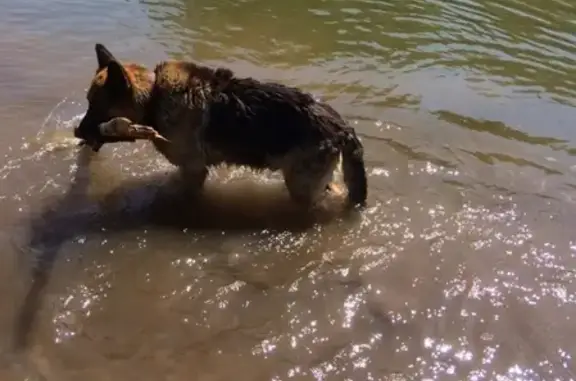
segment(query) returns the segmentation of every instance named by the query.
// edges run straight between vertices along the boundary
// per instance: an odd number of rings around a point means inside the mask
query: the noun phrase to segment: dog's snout
[[[81,136],[80,129],[77,127],[75,127],[73,131],[74,137],[79,138],[77,139],[82,139],[82,134]]]

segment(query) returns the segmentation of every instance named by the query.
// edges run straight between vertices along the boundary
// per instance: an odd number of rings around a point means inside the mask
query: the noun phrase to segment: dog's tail
[[[344,181],[348,189],[348,204],[353,207],[357,206],[364,207],[366,203],[367,195],[367,178],[364,160],[364,151],[363,146],[352,127],[346,129],[342,154],[342,165]]]

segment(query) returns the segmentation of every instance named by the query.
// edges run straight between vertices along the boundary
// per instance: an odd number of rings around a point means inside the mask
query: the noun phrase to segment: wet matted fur
[[[120,118],[146,129],[154,129],[162,139],[151,137],[154,146],[169,162],[178,167],[192,189],[200,190],[207,176],[209,167],[221,164],[234,165],[282,172],[289,193],[293,200],[304,205],[311,205],[320,200],[330,185],[341,154],[344,179],[348,192],[348,204],[364,206],[367,196],[367,180],[363,156],[363,147],[353,128],[328,104],[317,101],[309,94],[299,89],[276,83],[236,77],[231,70],[224,68],[213,68],[186,61],[172,61],[159,63],[153,71],[135,63],[121,63],[102,44],[95,44],[98,66],[87,95],[89,106],[85,116],[75,131],[75,135],[98,152],[104,143],[134,141],[136,136],[103,136],[101,127]]]

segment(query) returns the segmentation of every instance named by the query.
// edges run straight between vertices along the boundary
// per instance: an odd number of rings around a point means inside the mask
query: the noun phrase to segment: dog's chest
[[[169,140],[169,142],[154,141],[154,147],[174,165],[181,166],[185,164],[190,158],[201,154],[198,136],[199,130],[202,124],[203,116],[202,109],[194,105],[193,98],[191,94],[184,92],[180,93],[172,92],[167,92],[158,94],[155,104],[154,125],[159,133]]]

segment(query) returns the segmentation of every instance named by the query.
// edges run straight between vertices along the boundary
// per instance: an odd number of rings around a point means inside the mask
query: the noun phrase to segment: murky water
[[[2,122],[0,179],[0,301],[0,380],[25,380],[575,380],[575,354],[576,269],[576,108],[576,5],[564,0],[450,1],[293,0],[289,2],[246,0],[71,1],[3,0],[0,16],[0,106]],[[231,66],[237,73],[299,85],[328,100],[356,126],[366,146],[370,186],[369,208],[357,218],[346,219],[330,208],[310,215],[297,214],[276,176],[256,176],[242,170],[221,169],[210,178],[203,200],[185,200],[171,188],[172,168],[146,144],[105,147],[97,156],[79,150],[68,134],[86,106],[83,93],[95,68],[94,42],[102,42],[121,58],[152,64],[169,56]]]

